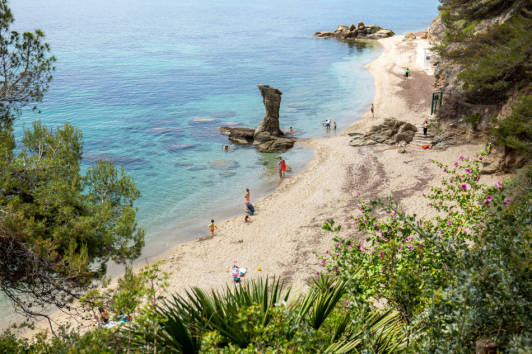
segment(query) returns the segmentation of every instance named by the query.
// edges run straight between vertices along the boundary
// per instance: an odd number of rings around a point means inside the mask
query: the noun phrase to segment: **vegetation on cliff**
[[[458,66],[459,88],[444,87],[444,92],[448,93],[448,98],[444,104],[442,116],[451,119],[464,119],[468,121],[476,114],[488,121],[496,117],[485,117],[484,110],[487,105],[500,108],[507,103],[509,98],[518,94],[529,95],[532,81],[532,48],[529,44],[532,40],[532,0],[488,0],[484,1],[454,0],[441,0],[440,15],[445,31],[440,44],[435,47],[443,61],[450,61]],[[515,103],[514,112],[508,122],[494,120],[495,134],[506,147],[526,153],[530,145],[530,137],[527,120],[520,112],[530,103],[528,99],[522,99]],[[452,74],[446,71],[447,75],[455,76],[455,68]]]

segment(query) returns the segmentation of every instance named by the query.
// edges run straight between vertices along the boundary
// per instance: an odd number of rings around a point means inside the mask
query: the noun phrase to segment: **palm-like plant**
[[[319,350],[330,354],[337,353],[355,353],[363,347],[370,347],[374,353],[398,353],[404,346],[403,324],[398,313],[389,311],[384,313],[374,312],[364,315],[360,311],[347,309],[341,312],[339,304],[346,293],[346,282],[321,279],[311,287],[307,295],[289,302],[290,290],[285,288],[278,278],[271,282],[266,278],[246,282],[233,289],[228,287],[222,292],[206,292],[196,287],[182,295],[175,295],[159,309],[159,316],[168,319],[161,324],[162,340],[166,348],[179,353],[188,354],[200,353],[202,338],[206,333],[214,332],[219,333],[217,345],[221,348],[228,345],[246,348],[253,346],[265,347],[273,339],[277,346],[288,343],[297,336],[300,341],[302,335],[297,331],[304,328],[305,334],[313,337]],[[334,312],[336,321],[323,330],[324,325]],[[360,316],[366,316],[362,321],[353,321]],[[272,338],[272,327],[275,333]]]

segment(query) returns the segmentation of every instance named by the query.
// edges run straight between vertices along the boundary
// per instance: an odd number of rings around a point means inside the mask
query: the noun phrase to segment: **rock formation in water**
[[[329,32],[316,32],[314,36],[321,38],[336,38],[345,40],[346,39],[378,39],[390,37],[396,34],[392,31],[381,27],[376,25],[366,25],[359,21],[356,27],[353,23],[349,27],[345,25],[339,25],[335,31]]]
[[[283,152],[292,147],[297,139],[286,137],[280,128],[279,121],[279,112],[282,92],[275,88],[265,85],[257,85],[263,98],[263,102],[266,110],[266,113],[263,119],[256,129],[245,127],[220,127],[221,133],[228,136],[230,141],[239,144],[249,144],[253,143],[260,152]]]
[[[254,136],[254,143],[258,144],[269,141],[275,138],[283,137],[284,133],[280,130],[279,123],[279,112],[282,92],[279,90],[267,85],[257,85],[263,98],[263,103],[266,109],[266,113],[263,119],[256,129]]]

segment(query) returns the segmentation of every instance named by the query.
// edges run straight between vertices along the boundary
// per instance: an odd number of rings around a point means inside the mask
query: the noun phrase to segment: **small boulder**
[[[405,132],[398,133],[395,137],[396,144],[402,141],[406,141],[404,142],[409,143],[414,140],[415,132],[411,131],[403,131]]]
[[[407,41],[411,41],[416,39],[416,37],[414,33],[410,32],[409,32],[404,35],[404,39],[402,40]]]
[[[400,148],[399,150],[398,148],[398,153],[402,153],[401,154],[406,152],[406,149],[404,148]]]
[[[417,132],[417,128],[413,124],[409,123],[404,123],[406,124],[402,125],[398,132],[401,133],[407,131]]]
[[[365,28],[365,24],[362,22],[358,22],[357,27],[358,30],[361,30]]]
[[[357,27],[353,24],[351,24],[350,28],[349,26],[349,31],[353,31],[357,29]]]
[[[345,25],[339,25],[337,29],[337,31],[348,31],[349,29],[349,27]]]

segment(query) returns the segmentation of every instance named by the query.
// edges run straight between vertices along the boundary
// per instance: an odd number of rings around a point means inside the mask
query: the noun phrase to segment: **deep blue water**
[[[16,20],[15,27],[20,30],[39,28],[45,31],[57,60],[57,70],[39,114],[28,112],[17,123],[17,133],[35,119],[41,119],[51,127],[69,122],[83,130],[85,142],[85,167],[101,157],[112,157],[134,177],[143,195],[138,202],[140,225],[148,230],[146,254],[153,254],[171,244],[189,240],[207,231],[206,227],[211,217],[220,219],[241,209],[245,187],[252,188],[252,200],[276,186],[274,155],[261,155],[251,148],[234,147],[228,152],[221,151],[221,145],[229,141],[216,128],[227,123],[256,126],[265,114],[257,84],[267,84],[282,90],[281,123],[283,129],[293,126],[299,137],[324,136],[321,121],[331,117],[341,130],[366,112],[374,94],[372,76],[362,67],[380,54],[381,47],[374,43],[349,44],[338,41],[312,38],[314,31],[334,30],[339,24],[357,23],[376,24],[400,33],[425,29],[437,12],[438,0],[352,0],[348,1],[302,0],[239,1],[219,0],[184,1],[178,0],[12,0],[11,4]],[[298,147],[284,155],[289,165],[300,171],[312,157],[311,152]],[[238,169],[223,171],[211,169],[208,162],[219,159],[238,161]],[[199,124],[191,121],[196,117],[214,118],[214,122]]]

